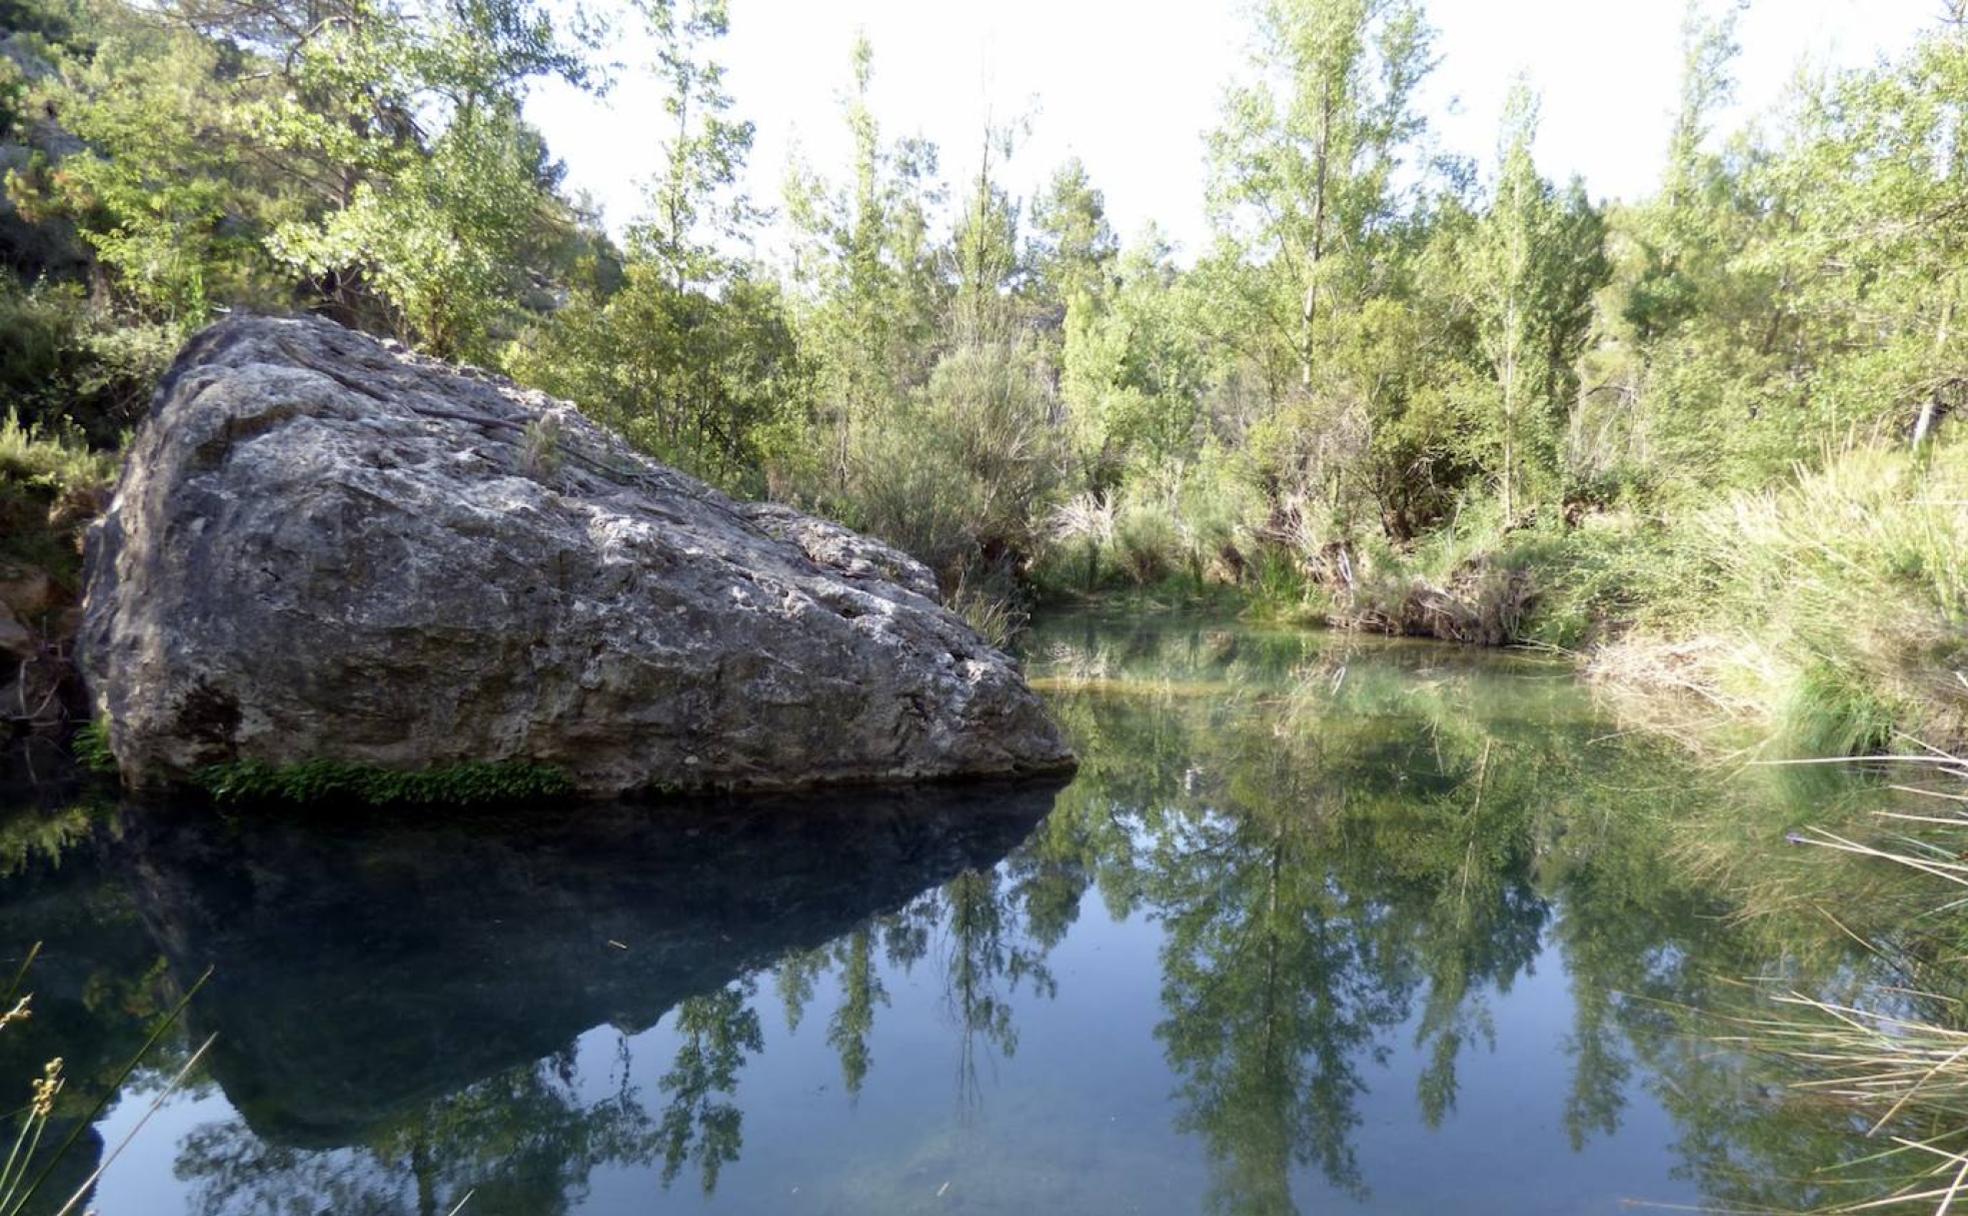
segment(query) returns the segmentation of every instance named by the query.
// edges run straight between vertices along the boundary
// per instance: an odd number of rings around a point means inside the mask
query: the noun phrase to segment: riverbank
[[[1898,445],[1850,445],[1771,488],[1653,511],[1616,507],[1505,527],[1492,510],[1468,510],[1448,527],[1403,547],[1368,541],[1295,542],[1277,528],[1241,527],[1217,542],[1218,556],[1207,564],[1182,551],[1181,529],[1137,529],[1101,555],[1081,547],[1041,563],[1040,572],[1097,568],[1093,594],[1142,605],[1204,603],[1265,619],[1485,645],[1527,645],[1575,655],[1590,678],[1608,689],[1655,698],[1661,719],[1686,727],[1707,718],[1759,724],[1784,755],[1848,755],[1879,751],[1903,736],[1958,750],[1968,739],[1968,448],[1943,441],[1916,453]],[[1149,534],[1173,537],[1170,551],[1154,558],[1136,552]],[[1062,590],[1054,574],[1053,599],[1086,599],[1085,587]],[[1130,572],[1158,572],[1154,581],[1130,577]]]
[[[1944,438],[1915,453],[1898,444],[1849,445],[1773,488],[1652,511],[1615,507],[1504,527],[1493,511],[1472,507],[1447,527],[1403,547],[1371,542],[1310,542],[1263,522],[1201,530],[1126,521],[1090,547],[1082,534],[1056,543],[1032,564],[1033,611],[1094,602],[1140,614],[1194,607],[1261,620],[1488,645],[1529,646],[1567,654],[1635,720],[1696,744],[1729,723],[1754,726],[1777,756],[1834,756],[1886,751],[1905,738],[1960,752],[1968,739],[1968,447]],[[63,433],[34,432],[7,420],[0,436],[0,702],[12,735],[67,736],[82,712],[67,666],[79,590],[81,536],[112,484],[119,459]],[[995,617],[992,640],[1002,642],[1021,613],[990,597],[962,594],[952,602],[968,616]]]

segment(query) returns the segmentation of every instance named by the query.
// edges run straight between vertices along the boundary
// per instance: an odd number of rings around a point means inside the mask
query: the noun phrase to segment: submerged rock
[[[277,767],[321,760],[411,770],[490,761],[553,765],[593,795],[652,788],[763,788],[1061,770],[1072,757],[1014,664],[935,600],[935,583],[921,564],[883,544],[776,505],[744,504],[638,455],[567,405],[484,373],[442,365],[320,320],[236,318],[207,329],[180,354],[135,442],[111,507],[89,536],[82,666],[126,782],[140,789],[172,785],[213,764],[248,761]]]

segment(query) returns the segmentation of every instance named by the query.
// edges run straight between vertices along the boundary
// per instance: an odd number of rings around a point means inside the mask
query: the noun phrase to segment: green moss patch
[[[207,766],[197,774],[197,782],[219,802],[275,800],[303,803],[350,799],[376,805],[421,804],[461,805],[527,801],[569,794],[575,787],[567,774],[555,766],[522,762],[466,763],[421,770],[394,770],[368,765],[324,760],[280,767],[256,761],[241,761]]]

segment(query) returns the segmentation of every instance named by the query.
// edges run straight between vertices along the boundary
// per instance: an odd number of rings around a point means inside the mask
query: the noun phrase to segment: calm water
[[[60,1053],[72,1079],[62,1113],[83,1136],[59,1170],[76,1181],[133,1132],[198,1042],[215,1035],[209,1054],[109,1165],[92,1203],[104,1213],[418,1214],[559,1212],[1018,1213],[1615,1213],[1630,1199],[1670,1204],[1815,1201],[1801,1175],[1826,1160],[1839,1120],[1777,1107],[1741,1064],[1687,1033],[1680,1006],[1708,1004],[1742,977],[1797,972],[1801,951],[1741,922],[1677,854],[1671,825],[1730,799],[1779,824],[1784,794],[1767,783],[1693,769],[1670,748],[1609,726],[1563,667],[1506,656],[1195,621],[1052,620],[1027,640],[1029,662],[1085,763],[1073,784],[688,807],[578,808],[566,823],[351,824],[346,816],[279,823],[81,807],[0,824],[0,955],[41,939],[34,1021],[0,1034],[0,1077],[12,1087]],[[186,1018],[90,1123],[153,1018],[210,966]]]

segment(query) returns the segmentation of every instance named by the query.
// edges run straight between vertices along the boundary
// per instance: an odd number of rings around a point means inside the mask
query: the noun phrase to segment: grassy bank
[[[1968,743],[1968,446],[1957,439],[1913,451],[1901,444],[1847,444],[1770,488],[1647,513],[1615,508],[1505,527],[1493,508],[1466,509],[1448,526],[1405,545],[1329,540],[1256,518],[1199,528],[1174,511],[1152,526],[1114,510],[1094,526],[1072,519],[1037,570],[1052,599],[1098,594],[1147,603],[1206,598],[1261,617],[1491,645],[1529,644],[1578,652],[1589,674],[1612,689],[1673,694],[1693,719],[1710,716],[1761,723],[1788,755],[1843,755],[1880,750],[1901,734],[1951,748]]]
[[[1772,490],[1740,495],[1689,517],[1666,538],[1678,593],[1645,597],[1631,628],[1593,652],[1590,669],[1604,679],[1684,689],[1726,712],[1768,718],[1792,754],[1842,755],[1879,750],[1900,735],[1951,748],[1968,741],[1968,451],[1958,443],[1915,453],[1902,448],[1854,447]]]

